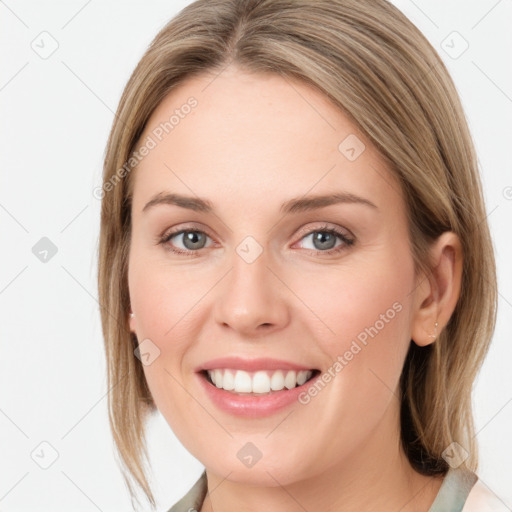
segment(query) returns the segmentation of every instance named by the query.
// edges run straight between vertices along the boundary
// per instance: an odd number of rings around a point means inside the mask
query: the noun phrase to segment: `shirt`
[[[428,512],[462,512],[464,505],[471,490],[478,479],[477,475],[473,472],[463,467],[457,468],[450,468],[446,474],[437,495]],[[207,492],[207,484],[206,471],[205,469],[192,487],[180,500],[171,507],[168,512],[198,512],[202,506]]]

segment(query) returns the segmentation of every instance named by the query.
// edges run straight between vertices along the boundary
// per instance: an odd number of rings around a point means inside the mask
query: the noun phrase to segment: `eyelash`
[[[314,229],[304,234],[300,239],[301,240],[310,235],[319,232],[332,234],[342,240],[343,244],[337,247],[325,251],[310,249],[305,249],[316,254],[329,255],[336,254],[346,249],[350,246],[354,244],[355,240],[339,230],[328,226],[322,226],[322,227]],[[178,235],[186,233],[202,233],[209,237],[208,233],[198,229],[179,229],[174,231],[168,232],[158,238],[157,242],[162,245],[166,244],[173,238]],[[189,257],[197,257],[201,249],[197,250],[183,250],[170,247],[165,248],[173,253]]]

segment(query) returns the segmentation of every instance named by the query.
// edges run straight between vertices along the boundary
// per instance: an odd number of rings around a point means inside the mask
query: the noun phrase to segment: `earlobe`
[[[428,315],[428,319],[426,318],[423,322],[413,329],[411,339],[419,346],[426,346],[435,342],[438,338],[442,328],[437,320],[433,321],[430,317],[434,315]]]
[[[430,341],[433,342],[437,339],[438,335],[438,324],[437,320],[434,325],[434,333],[429,335],[428,337],[433,339]]]
[[[414,314],[411,336],[412,340],[419,346],[425,346],[436,341],[453,313],[460,295],[463,262],[462,247],[458,236],[452,232],[444,232],[432,246],[430,254],[431,268],[430,274],[422,279],[415,291]]]
[[[131,332],[135,333],[135,316],[133,312],[131,310],[129,313],[129,328]]]

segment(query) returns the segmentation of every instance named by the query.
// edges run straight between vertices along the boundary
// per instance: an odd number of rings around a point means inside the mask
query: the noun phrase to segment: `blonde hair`
[[[125,167],[153,111],[170,91],[190,77],[207,71],[219,72],[231,62],[247,72],[269,72],[305,82],[320,91],[344,112],[377,148],[401,184],[407,206],[412,252],[416,271],[429,272],[428,245],[445,231],[454,231],[461,240],[464,258],[460,297],[450,321],[434,343],[422,348],[411,342],[401,377],[401,443],[414,469],[426,475],[444,474],[449,468],[441,453],[455,440],[470,453],[464,464],[475,472],[478,462],[471,403],[472,386],[489,346],[495,327],[497,294],[495,263],[474,147],[457,91],[442,60],[421,32],[399,10],[385,0],[243,0],[199,0],[186,7],[159,32],[136,67],[122,95],[106,148],[103,180],[98,281],[108,371],[110,424],[133,505],[134,491],[132,481],[142,488],[154,508],[155,502],[143,467],[148,460],[144,427],[147,414],[156,410],[139,360],[133,355],[138,342],[128,328],[129,298],[127,272],[131,227],[132,173]]]

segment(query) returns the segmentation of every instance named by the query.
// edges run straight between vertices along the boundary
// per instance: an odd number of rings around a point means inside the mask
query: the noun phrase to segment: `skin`
[[[133,314],[128,323],[139,340],[150,338],[161,354],[143,369],[156,405],[185,448],[206,466],[209,492],[201,511],[311,510],[416,512],[430,508],[443,479],[421,476],[410,465],[400,446],[398,384],[410,340],[422,346],[433,342],[434,322],[439,322],[438,334],[450,319],[459,295],[462,266],[461,247],[455,234],[445,232],[432,247],[433,272],[430,276],[415,275],[409,243],[405,202],[396,180],[375,148],[327,98],[310,86],[269,74],[248,74],[231,65],[218,76],[206,73],[188,80],[166,97],[151,116],[141,141],[193,95],[199,103],[139,164],[133,175],[132,236],[129,257],[129,291]],[[264,418],[240,418],[217,409],[205,395],[193,369],[211,359],[227,355],[279,358],[327,371],[365,328],[371,326],[397,301],[402,308],[307,406],[299,403]],[[283,215],[278,208],[291,199],[344,190],[370,200],[377,208],[357,203],[334,204],[320,209]],[[214,213],[198,212],[166,203],[141,210],[159,192],[171,192],[209,199],[214,206]],[[351,246],[336,238],[340,252],[328,255],[310,234],[327,223],[355,239]],[[196,229],[207,234],[203,248],[195,250],[180,234],[165,244],[158,244],[158,237],[172,228]],[[338,150],[339,143],[353,133],[367,146],[357,159],[350,161]],[[246,236],[253,236],[264,252],[250,265],[235,250]],[[236,454],[248,441],[257,446],[263,457],[250,469],[240,462]],[[184,251],[197,252],[194,257],[171,253],[170,246]]]

